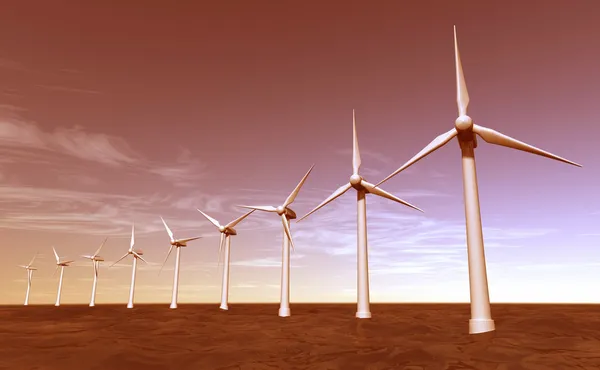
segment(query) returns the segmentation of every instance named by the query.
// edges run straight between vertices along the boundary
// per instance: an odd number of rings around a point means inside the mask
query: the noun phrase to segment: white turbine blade
[[[287,236],[289,240],[292,250],[295,250],[294,244],[292,238],[291,232],[289,226],[287,218],[284,213],[281,216],[284,229],[285,233]]]
[[[162,217],[161,218],[161,219],[169,236],[171,241],[174,241],[174,236],[172,232]]]
[[[53,278],[56,274],[56,273],[60,267],[60,266],[57,265],[55,270],[52,275]]]
[[[148,263],[142,256],[137,253],[138,252],[133,251],[132,254],[137,258],[141,260],[145,263],[148,264]]]
[[[125,254],[115,262],[108,267],[112,267],[118,263],[129,255],[129,253],[127,253]]]
[[[39,252],[36,251],[35,255],[34,256],[28,265],[27,265],[28,267],[32,265],[39,253]]]
[[[173,245],[171,245],[164,261],[159,270],[158,274],[159,276],[170,255],[172,251],[173,247]]]
[[[83,258],[89,259],[93,259],[94,257],[95,256],[85,255],[80,256]]]
[[[353,174],[358,174],[361,164],[361,159],[358,142],[357,135],[356,127],[355,112],[353,108],[353,157],[352,161],[353,167]]]
[[[282,206],[285,208],[291,204],[292,204],[300,190],[310,173],[314,167],[314,163],[308,171],[301,180],[296,187],[292,192],[287,198]]]
[[[57,263],[61,262],[60,261],[60,259],[54,247],[52,247]]]
[[[196,237],[181,239],[177,239],[176,242],[182,243],[186,243],[190,241],[196,240],[202,238],[202,237],[198,236],[200,237]]]
[[[454,35],[455,57],[456,74],[457,88],[457,101],[459,116],[463,116],[467,114],[467,109],[469,102],[469,97],[466,85],[463,71],[459,52],[457,39],[456,26],[454,26]]]
[[[215,226],[218,228],[220,228],[221,225],[220,224],[217,220],[209,216],[205,213],[198,209],[197,210]]]
[[[524,151],[559,161],[579,167],[583,167],[579,164],[568,160],[535,147],[488,128],[477,125],[473,125],[473,131],[488,143]]]
[[[252,206],[240,205],[236,205],[239,207],[249,209],[264,211],[269,212],[275,212],[277,211],[276,207],[270,206]]]
[[[349,182],[336,190],[325,200],[315,208],[311,211],[296,221],[297,222],[299,222],[307,217],[338,197],[342,195],[349,190],[352,186]]]
[[[94,254],[93,256],[97,256],[100,252],[102,248],[106,242],[108,238],[109,237],[106,237],[98,249]]]
[[[132,230],[130,246],[129,251],[133,251],[134,243],[135,245],[134,228],[134,223],[132,226]]]
[[[438,136],[423,149],[398,169],[381,181],[374,186],[378,186],[412,165],[433,152],[446,144],[459,133],[457,131],[454,127],[452,129],[445,133]]]
[[[223,246],[225,235],[226,234],[222,233],[221,232],[219,245],[218,260],[218,270],[220,270],[222,254]]]
[[[27,269],[29,268],[29,266],[23,265],[16,265],[19,267]]]
[[[361,181],[362,186],[366,189],[367,192],[397,202],[421,212],[424,212],[421,209],[405,201],[386,191],[380,188],[376,187],[372,184],[364,180]]]
[[[250,211],[239,217],[233,221],[232,221],[226,225],[226,228],[233,227],[234,227],[240,222],[248,216],[255,211],[254,209]]]

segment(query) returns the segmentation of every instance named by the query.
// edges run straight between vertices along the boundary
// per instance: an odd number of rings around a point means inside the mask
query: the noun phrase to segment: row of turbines
[[[579,167],[581,165],[517,140],[492,129],[476,125],[467,114],[469,99],[459,53],[456,31],[454,26],[454,44],[456,72],[458,116],[452,129],[438,136],[411,159],[379,183],[373,184],[365,180],[359,173],[361,161],[357,137],[355,115],[353,110],[353,154],[352,163],[353,171],[348,183],[340,187],[320,204],[296,222],[299,222],[354,187],[357,194],[357,318],[371,318],[369,289],[366,207],[366,194],[373,194],[396,202],[422,212],[419,208],[387,192],[379,187],[383,183],[456,138],[461,149],[466,228],[471,311],[471,317],[469,321],[469,333],[474,334],[495,331],[495,325],[491,315],[484,248],[475,160],[475,150],[478,136],[488,143],[528,152]],[[222,295],[220,309],[228,310],[229,263],[230,237],[237,234],[233,227],[256,210],[275,213],[281,218],[283,229],[282,263],[279,316],[284,317],[290,316],[289,298],[290,284],[290,249],[295,250],[290,229],[290,220],[297,218],[296,214],[290,207],[313,168],[314,164],[283,203],[278,206],[239,206],[252,210],[223,226],[216,220],[199,210],[221,233],[219,248],[219,265],[223,256]],[[161,267],[161,271],[173,249],[176,248],[176,255],[171,308],[177,308],[177,297],[181,248],[199,237],[176,239],[167,224],[161,217],[170,239],[170,249]],[[134,229],[132,229],[130,249],[116,263],[131,255],[133,256],[132,275],[128,307],[133,307],[134,286],[138,259],[144,261],[141,250],[134,249]],[[94,300],[99,263],[104,260],[99,255],[102,244],[95,254],[85,257],[93,261],[94,277],[90,306],[94,306]],[[64,269],[71,261],[62,261],[54,249],[57,267],[61,269],[56,305],[60,305],[60,294]],[[28,304],[32,273],[35,269],[32,265],[33,261],[24,267],[28,273],[28,286],[25,304]]]

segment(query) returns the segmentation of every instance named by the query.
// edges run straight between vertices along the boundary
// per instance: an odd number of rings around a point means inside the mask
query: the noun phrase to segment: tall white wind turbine
[[[38,269],[32,266],[32,265],[36,258],[38,254],[36,251],[36,253],[28,265],[19,265],[19,267],[26,269],[28,278],[27,283],[27,288],[25,300],[24,304],[26,307],[29,303],[29,300],[31,287],[33,271],[37,270]]]
[[[93,267],[94,273],[92,291],[89,306],[94,308],[95,304],[95,300],[97,284],[99,265],[100,262],[104,261],[103,257],[99,256],[100,251],[106,242],[108,238],[105,239],[97,250],[93,255],[83,255],[82,258],[90,259],[93,263]]]
[[[142,256],[144,252],[140,249],[134,249],[135,240],[134,235],[134,225],[132,225],[132,230],[130,246],[128,252],[125,254],[110,266],[111,267],[115,265],[122,260],[131,254],[133,256],[132,269],[132,273],[128,304],[127,303],[127,308],[133,308],[134,294],[135,282],[136,278],[137,262],[138,259],[142,260],[145,263],[147,263],[145,259]]]
[[[280,217],[282,221],[283,227],[282,270],[281,277],[280,300],[279,317],[287,317],[291,315],[289,304],[290,298],[290,246],[294,249],[290,228],[290,220],[297,217],[295,212],[289,207],[293,202],[314,166],[314,164],[304,176],[293,191],[287,198],[283,204],[277,207],[271,206],[248,206],[242,205],[239,207],[261,211],[277,213]]]
[[[74,262],[74,260],[61,261],[54,247],[52,247],[56,260],[56,266],[57,266],[53,274],[53,276],[54,276],[59,268],[60,268],[60,272],[59,283],[57,292],[57,296],[55,306],[60,306],[60,302],[62,287],[64,272],[64,268],[70,266],[70,263]]]
[[[477,146],[476,135],[488,143],[519,150],[556,160],[579,167],[581,165],[532,146],[491,129],[474,124],[472,118],[467,115],[467,107],[469,103],[469,97],[466,86],[459,53],[456,32],[456,27],[454,27],[454,38],[457,91],[457,100],[459,116],[455,122],[455,127],[449,131],[437,137],[422,150],[397,170],[379,183],[384,182],[412,165],[429,154],[448,143],[452,138],[457,137],[462,155],[462,166],[466,224],[466,231],[471,307],[471,318],[469,322],[469,333],[474,334],[495,331],[495,325],[491,315],[484,249],[484,245],[480,209],[474,150]]]
[[[187,242],[199,239],[200,237],[196,237],[180,239],[175,239],[172,232],[162,217],[161,219],[169,236],[170,240],[170,247],[167,255],[159,271],[159,276],[172,251],[173,247],[177,248],[176,249],[176,257],[174,275],[172,296],[172,300],[170,306],[171,310],[177,308],[178,289],[179,281],[180,257],[180,247],[187,247]]]
[[[318,210],[335,199],[346,193],[349,189],[354,188],[357,192],[357,307],[356,318],[371,318],[369,290],[368,255],[367,232],[366,207],[366,194],[373,194],[399,203],[419,211],[423,212],[421,209],[379,188],[368,182],[358,173],[361,165],[361,160],[357,136],[355,114],[353,109],[353,172],[348,183],[340,187],[331,195],[315,208],[297,221],[299,222]]]
[[[198,209],[198,211],[214,225],[219,229],[221,235],[220,240],[218,261],[221,262],[221,255],[224,256],[221,297],[220,309],[224,310],[228,310],[229,273],[230,257],[230,236],[237,235],[237,231],[233,228],[235,226],[249,215],[255,211],[253,210],[248,212],[227,224],[223,226],[215,219]]]

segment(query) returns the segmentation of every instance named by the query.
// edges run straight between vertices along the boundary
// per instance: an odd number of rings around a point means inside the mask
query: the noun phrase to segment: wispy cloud
[[[101,92],[99,91],[88,89],[77,88],[65,86],[57,85],[46,85],[38,84],[37,87],[47,90],[63,92],[72,93],[93,94],[101,94]]]

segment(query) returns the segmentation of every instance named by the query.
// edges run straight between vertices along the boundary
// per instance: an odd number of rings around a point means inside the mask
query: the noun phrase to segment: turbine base
[[[133,303],[128,303],[127,306],[127,308],[133,308]]]
[[[367,312],[356,312],[356,318],[371,318],[371,312],[365,311]]]
[[[281,317],[287,317],[291,316],[291,311],[289,307],[281,307],[280,306],[278,315]]]
[[[221,304],[219,308],[222,310],[223,310],[227,311],[228,309],[228,305],[226,304]]]
[[[470,319],[469,322],[469,334],[477,334],[495,331],[495,325],[494,320],[490,319]]]
[[[171,309],[175,309],[177,308],[177,304],[175,303],[171,303],[170,308]]]
[[[93,307],[96,305],[94,303],[90,303],[89,306],[89,307]]]
[[[60,306],[60,303],[56,303],[55,305],[56,307]]]

